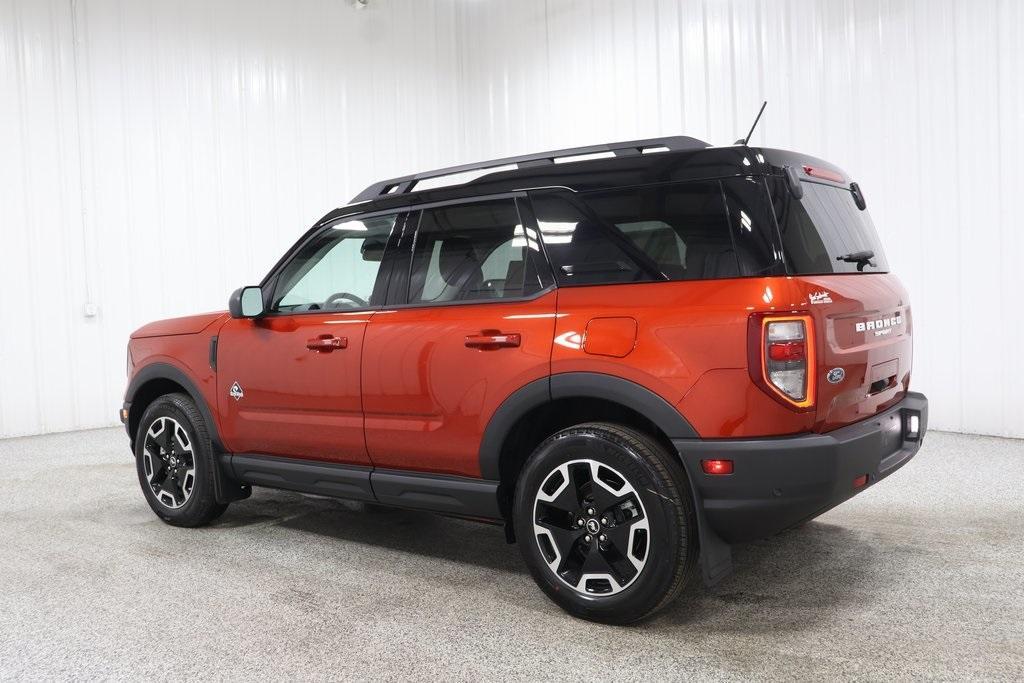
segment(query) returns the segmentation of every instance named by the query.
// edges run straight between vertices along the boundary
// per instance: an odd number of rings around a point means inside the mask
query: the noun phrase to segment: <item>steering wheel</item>
[[[346,292],[340,292],[330,295],[324,304],[324,308],[330,308],[334,302],[345,299],[355,304],[355,307],[367,307],[369,302],[353,294]]]

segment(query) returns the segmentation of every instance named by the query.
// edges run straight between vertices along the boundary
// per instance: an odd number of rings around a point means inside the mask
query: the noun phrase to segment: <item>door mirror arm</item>
[[[238,289],[233,292],[229,299],[229,312],[232,318],[258,318],[264,315],[264,302],[262,289],[258,286],[246,286]]]

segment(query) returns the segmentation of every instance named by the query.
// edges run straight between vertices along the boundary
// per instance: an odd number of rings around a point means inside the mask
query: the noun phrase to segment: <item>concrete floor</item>
[[[0,679],[184,677],[302,679],[812,679],[973,678],[1019,680],[1024,676],[1024,441],[932,433],[919,456],[893,477],[805,527],[735,551],[736,573],[711,591],[697,585],[660,617],[636,627],[605,627],[571,619],[546,600],[529,578],[515,546],[506,546],[500,528],[409,512],[368,510],[354,504],[263,490],[229,509],[216,526],[198,530],[175,529],[158,522],[142,499],[122,431],[112,429],[0,441]]]

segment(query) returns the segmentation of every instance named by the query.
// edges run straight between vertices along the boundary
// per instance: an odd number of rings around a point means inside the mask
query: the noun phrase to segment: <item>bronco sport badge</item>
[[[229,391],[229,395],[237,401],[241,399],[244,395],[243,391],[241,387],[236,380],[231,386]]]

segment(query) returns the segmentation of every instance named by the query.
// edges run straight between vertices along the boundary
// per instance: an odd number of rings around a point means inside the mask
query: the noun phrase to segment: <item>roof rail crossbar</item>
[[[526,168],[554,164],[557,159],[610,152],[617,156],[631,156],[641,154],[648,149],[666,149],[672,151],[703,149],[711,146],[707,143],[689,136],[672,136],[667,137],[609,143],[551,151],[459,165],[381,181],[370,185],[356,196],[351,203],[367,201],[391,194],[403,194],[413,190],[417,182],[430,178],[434,178],[497,167],[514,165],[518,168]]]

